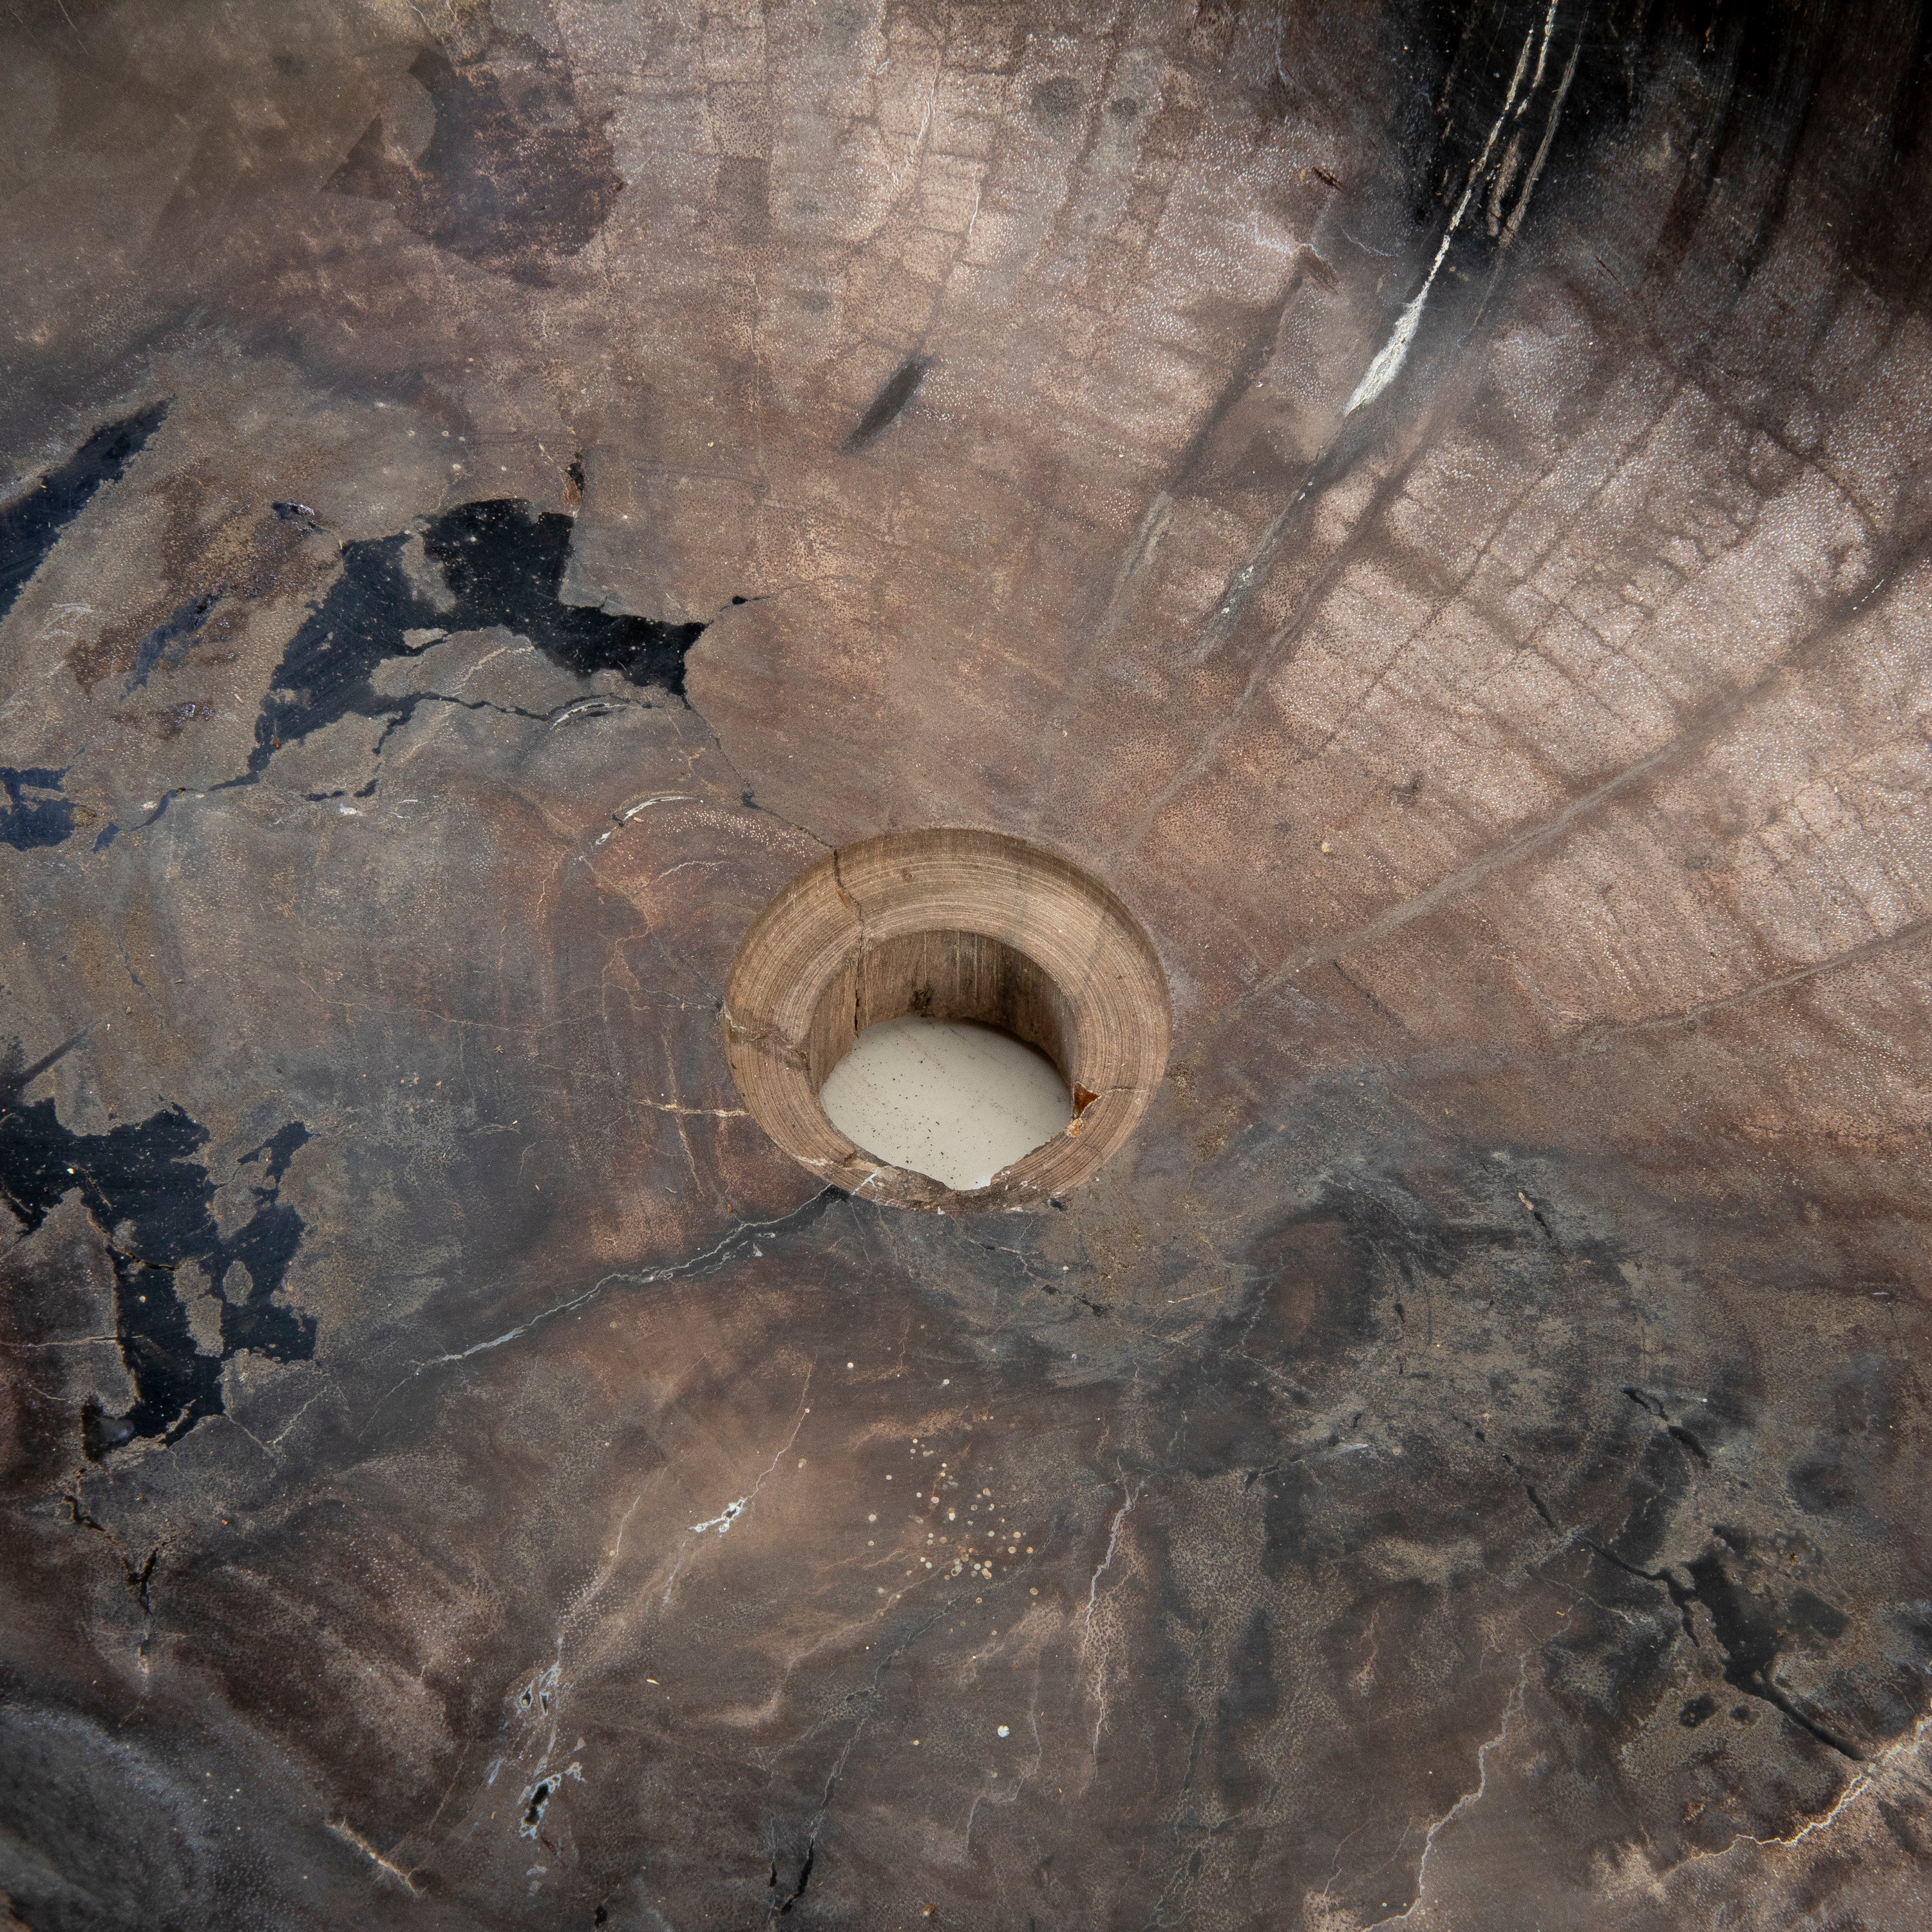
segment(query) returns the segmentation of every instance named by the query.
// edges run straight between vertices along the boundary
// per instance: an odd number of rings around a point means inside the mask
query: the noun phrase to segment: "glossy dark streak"
[[[1438,238],[1468,195],[1400,387],[1426,388],[1454,356],[1487,300],[1477,293],[1521,233],[1536,233],[1575,201],[1586,232],[1604,226],[1600,212],[1587,208],[1600,146],[1625,134],[1651,94],[1694,76],[1682,128],[1690,164],[1652,259],[1636,274],[1666,285],[1684,270],[1686,252],[1720,196],[1740,236],[1720,278],[1733,303],[1763,262],[1780,226],[1797,154],[1827,89],[1846,80],[1848,46],[1891,48],[1881,64],[1898,76],[1894,89],[1846,132],[1864,165],[1838,171],[1840,224],[1856,236],[1875,278],[1900,294],[1922,287],[1932,254],[1932,224],[1899,223],[1895,211],[1932,182],[1932,147],[1920,131],[1932,92],[1932,28],[1927,10],[1866,4],[1857,34],[1830,0],[1725,4],[1723,0],[1612,0],[1587,6],[1580,0],[1472,0],[1429,8],[1411,54],[1418,89],[1434,94],[1434,136],[1419,142],[1414,176],[1426,186],[1414,213],[1423,234]],[[1313,490],[1334,481],[1355,452],[1345,436],[1310,484]]]
[[[842,447],[846,454],[856,452],[872,442],[902,414],[920,388],[931,364],[930,358],[916,354],[907,358],[884,385],[862,414]]]
[[[424,700],[422,693],[392,698],[374,691],[370,675],[386,658],[421,654],[404,640],[412,629],[448,633],[500,625],[524,636],[561,666],[580,676],[615,670],[628,682],[682,698],[685,658],[704,628],[700,623],[671,624],[562,604],[559,592],[573,524],[568,515],[536,513],[522,500],[496,500],[465,504],[436,518],[422,535],[423,554],[439,571],[448,595],[439,598],[412,584],[402,565],[405,536],[356,541],[345,547],[342,574],[290,642],[259,717],[247,777],[259,776],[278,747],[350,715],[402,721]]]
[[[1624,125],[1672,61],[1686,59],[1696,66],[1704,98],[1720,121],[1712,142],[1719,174],[1739,158],[1727,141],[1760,141],[1787,160],[1810,100],[1831,57],[1830,29],[1844,27],[1847,10],[1863,14],[1867,31],[1882,41],[1892,40],[1903,22],[1896,10],[1879,5],[1850,10],[1823,0],[1559,0],[1553,11],[1544,0],[1466,0],[1426,8],[1427,29],[1415,40],[1416,58],[1440,63],[1436,110],[1442,147],[1433,170],[1432,201],[1454,201],[1506,104],[1526,42],[1530,51],[1514,108],[1540,126],[1551,82],[1574,50],[1578,62],[1550,152],[1551,164],[1576,158],[1595,142]],[[1538,58],[1543,58],[1543,101],[1533,93]],[[1910,73],[1910,50],[1901,46],[1899,72]]]
[[[125,1414],[112,1418],[93,1406],[83,1418],[86,1452],[94,1460],[139,1437],[176,1441],[204,1416],[223,1412],[222,1364],[244,1348],[279,1362],[306,1359],[314,1353],[316,1318],[276,1300],[305,1228],[302,1216],[279,1196],[290,1159],[309,1137],[306,1126],[291,1121],[237,1163],[264,1163],[250,1219],[230,1237],[222,1234],[214,1216],[214,1182],[197,1155],[210,1136],[177,1106],[94,1135],[76,1134],[59,1121],[53,1100],[25,1104],[14,1096],[29,1076],[22,1069],[0,1092],[0,1198],[31,1234],[68,1193],[76,1192],[109,1246],[116,1282],[116,1335],[137,1399]],[[220,1352],[201,1353],[177,1281],[177,1270],[188,1262],[199,1262],[220,1307]],[[247,1278],[238,1298],[230,1298],[237,1263]]]
[[[169,406],[161,402],[98,429],[64,464],[49,472],[0,512],[0,618],[4,616],[65,529],[104,484],[116,482],[162,421]]]
[[[1558,4],[1550,58],[1576,47],[1577,67],[1545,160],[1532,220],[1590,189],[1596,146],[1625,131],[1647,98],[1688,75],[1695,84],[1680,130],[1690,165],[1644,277],[1665,287],[1684,271],[1688,250],[1713,206],[1727,208],[1735,242],[1720,274],[1735,296],[1761,268],[1782,224],[1802,143],[1831,151],[1820,182],[1835,203],[1832,222],[1877,293],[1893,301],[1922,298],[1932,268],[1932,223],[1899,218],[1901,208],[1923,208],[1932,189],[1932,8],[1871,0],[1850,8],[1826,0],[1609,0],[1609,4]],[[1441,149],[1432,176],[1434,206],[1451,206],[1503,102],[1519,49],[1540,36],[1546,10],[1540,0],[1478,0],[1478,4],[1435,9],[1438,44],[1455,46],[1440,95]]]
[[[1365,454],[1419,424],[1408,456],[1378,487],[1369,532],[1406,484],[1409,464],[1427,459],[1432,412],[1452,398],[1459,373],[1480,362],[1474,347],[1525,262],[1521,244],[1546,232],[1560,236],[1574,202],[1576,230],[1590,234],[1605,226],[1603,210],[1589,206],[1603,145],[1625,135],[1651,89],[1683,101],[1692,164],[1651,260],[1623,266],[1634,282],[1672,287],[1687,279],[1685,255],[1721,182],[1729,220],[1749,231],[1731,260],[1701,280],[1702,303],[1662,348],[1690,376],[1701,374],[1706,342],[1743,298],[1783,222],[1786,193],[1821,88],[1856,86],[1842,24],[1828,0],[1727,8],[1713,0],[1652,7],[1646,0],[1616,0],[1608,9],[1535,0],[1471,0],[1430,9],[1408,50],[1417,100],[1433,99],[1432,126],[1408,115],[1397,128],[1418,196],[1411,265],[1389,284],[1382,341],[1424,285],[1439,242],[1448,242],[1406,358],[1378,397],[1348,412],[1250,560],[1231,578],[1196,649],[1210,656],[1228,640],[1253,593]],[[1896,11],[1872,0],[1868,29],[1901,77],[1885,115],[1861,115],[1851,136],[1864,165],[1838,170],[1840,220],[1883,281],[1904,292],[1923,286],[1932,258],[1932,224],[1898,224],[1894,210],[1932,197],[1932,144],[1919,131],[1932,89],[1932,12],[1922,9],[1909,40]],[[1761,399],[1779,380],[1769,370],[1750,372],[1749,408],[1771,418]],[[1599,254],[1595,297],[1630,292]],[[1270,640],[1284,658],[1298,650],[1299,612]]]

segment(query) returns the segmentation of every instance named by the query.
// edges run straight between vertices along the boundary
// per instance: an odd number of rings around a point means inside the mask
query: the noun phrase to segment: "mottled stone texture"
[[[0,14],[6,210],[0,526],[0,1890],[30,1928],[896,1928],[1918,1931],[1932,1921],[1928,1229],[1932,984],[1932,22],[1909,0],[1509,0],[1291,5],[919,0],[16,0]],[[1063,850],[1120,892],[1161,952],[1176,1019],[1168,1078],[1130,1145],[1062,1209],[939,1219],[822,1194],[740,1111],[718,1017],[733,948],[759,907],[829,844],[932,824],[1003,829]]]

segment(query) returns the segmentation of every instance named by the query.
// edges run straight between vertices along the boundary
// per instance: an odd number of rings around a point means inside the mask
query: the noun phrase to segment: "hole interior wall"
[[[808,1076],[815,1094],[868,1028],[910,1012],[939,1020],[970,1021],[998,1028],[1046,1053],[1072,1088],[1080,1072],[1077,1030],[1069,1001],[1047,971],[1023,951],[991,934],[959,929],[934,929],[864,944],[830,981],[818,1004],[806,1047]]]

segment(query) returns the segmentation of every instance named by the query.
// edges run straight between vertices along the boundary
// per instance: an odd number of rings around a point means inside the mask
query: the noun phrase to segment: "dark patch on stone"
[[[145,686],[151,674],[158,664],[171,669],[187,654],[221,597],[221,591],[214,590],[187,601],[144,637],[137,648],[134,665],[127,689],[129,694]]]
[[[439,48],[424,49],[410,70],[435,106],[435,129],[422,154],[412,164],[398,160],[388,147],[380,117],[366,129],[328,185],[337,192],[388,202],[410,230],[476,265],[533,284],[547,283],[549,261],[577,254],[603,227],[623,186],[606,128],[583,115],[569,67],[558,56],[522,40],[494,50],[496,57],[452,59]]]
[[[1680,269],[1702,220],[1747,176],[1766,184],[1732,218],[1740,224],[1726,271],[1738,292],[1762,265],[1783,212],[1783,194],[1844,31],[1830,0],[1610,0],[1610,4],[1556,16],[1540,89],[1517,95],[1530,139],[1520,144],[1510,189],[1521,186],[1572,54],[1575,68],[1553,128],[1536,194],[1541,198],[1588,178],[1582,166],[1594,142],[1624,133],[1652,89],[1688,65],[1708,112],[1648,272],[1654,278]],[[1436,100],[1435,152],[1418,172],[1430,184],[1418,219],[1438,219],[1457,202],[1506,103],[1519,50],[1529,40],[1532,75],[1549,12],[1543,0],[1433,0],[1421,32],[1404,32],[1423,86]],[[1922,224],[1897,220],[1897,208],[1918,204],[1928,176],[1924,128],[1932,99],[1927,23],[1906,14],[1867,28],[1874,42],[1890,41],[1874,63],[1898,79],[1874,106],[1874,125],[1889,135],[1874,145],[1885,162],[1858,183],[1838,222],[1863,271],[1890,296],[1920,288],[1932,243]],[[1491,145],[1479,202],[1504,166],[1514,120]],[[1480,212],[1463,225],[1467,242],[1496,239]]]
[[[159,479],[153,492],[165,514],[152,601],[138,611],[112,618],[74,644],[65,662],[84,691],[110,674],[123,680],[122,695],[129,698],[148,686],[154,672],[176,670],[191,652],[210,668],[236,661],[252,611],[266,600],[292,595],[299,584],[329,566],[322,546],[305,544],[315,525],[249,511],[236,513],[211,499],[203,477],[193,465]],[[153,716],[168,722],[160,735],[170,737],[190,716],[208,716],[212,705],[198,698],[192,713],[178,704],[158,707]]]
[[[1030,109],[1034,119],[1044,128],[1058,134],[1070,126],[1079,114],[1084,97],[1078,82],[1070,76],[1062,76],[1046,79],[1035,86],[1030,98]]]
[[[1714,1715],[1717,1708],[1717,1700],[1708,1694],[1703,1694],[1687,1702],[1681,1708],[1678,1715],[1678,1723],[1685,1728],[1694,1729]]]
[[[1413,1378],[1427,1379],[1435,1355],[1434,1308],[1444,1295],[1467,1299],[1503,1285],[1530,1298],[1561,1270],[1582,1264],[1537,1239],[1523,1222],[1492,1214],[1479,1190],[1452,1216],[1390,1178],[1370,1184],[1347,1182],[1259,1228],[1240,1256],[1250,1286],[1216,1322],[1204,1359],[1216,1365],[1211,1375],[1162,1387],[1163,1427],[1180,1465],[1198,1478],[1240,1472],[1242,1488],[1256,1491],[1264,1526],[1263,1564],[1269,1574],[1313,1574],[1327,1563],[1352,1562],[1361,1539],[1378,1534],[1412,1538],[1418,1531],[1410,1500],[1370,1481],[1358,1413],[1318,1423],[1316,1391],[1329,1381],[1331,1368],[1374,1346],[1414,1351]],[[1552,1452],[1562,1446],[1554,1429],[1544,1438]],[[1497,1479],[1521,1484],[1498,1468]]]
[[[387,658],[421,654],[404,640],[409,630],[434,629],[442,634],[501,626],[526,638],[557,664],[581,676],[614,669],[631,682],[683,696],[685,658],[704,627],[699,623],[667,623],[562,603],[559,593],[574,522],[562,513],[538,514],[521,500],[494,500],[464,504],[435,518],[423,534],[424,554],[440,569],[448,598],[434,602],[410,581],[401,562],[406,536],[359,540],[345,546],[341,574],[290,642],[258,719],[247,776],[259,776],[276,749],[350,715],[404,722],[426,698],[424,693],[387,697],[373,688],[371,674]]]
[[[1600,1558],[1633,1576],[1662,1586],[1679,1615],[1685,1635],[1696,1642],[1692,1606],[1702,1606],[1722,1658],[1724,1680],[1734,1688],[1771,1706],[1820,1742],[1855,1762],[1868,1755],[1855,1741],[1804,1710],[1776,1681],[1775,1667],[1786,1638],[1794,1630],[1828,1640],[1848,1627],[1849,1620],[1808,1590],[1796,1593],[1782,1613],[1768,1592],[1750,1589],[1727,1568],[1721,1550],[1711,1547],[1684,1566],[1688,1582],[1668,1567],[1648,1571],[1598,1543],[1586,1540],[1586,1545]]]
[[[1781,1633],[1768,1601],[1744,1589],[1729,1574],[1718,1552],[1709,1550],[1686,1565],[1693,1586],[1687,1590],[1672,1580],[1671,1595],[1682,1606],[1693,1599],[1702,1604],[1711,1618],[1714,1634],[1724,1657],[1725,1682],[1774,1706],[1823,1743],[1855,1760],[1864,1755],[1856,1746],[1800,1710],[1773,1680],[1772,1672],[1780,1652]]]
[[[931,364],[928,358],[916,354],[908,358],[886,382],[860,417],[842,448],[847,454],[856,452],[873,441],[902,413],[919,388]]]
[[[1325,1194],[1314,1206],[1292,1213],[1258,1235],[1245,1257],[1268,1306],[1256,1328],[1268,1329],[1276,1346],[1294,1352],[1337,1352],[1360,1343],[1374,1331],[1378,1304],[1390,1294],[1397,1322],[1408,1319],[1403,1293],[1412,1295],[1424,1282],[1445,1280],[1473,1256],[1491,1252],[1514,1256],[1528,1244],[1519,1224],[1476,1219],[1450,1222],[1401,1189],[1342,1186]]]
[[[103,427],[92,434],[66,463],[49,472],[0,512],[0,617],[4,617],[65,529],[103,485],[118,481],[164,418],[168,406],[164,402]]]
[[[73,802],[58,795],[64,784],[64,769],[0,767],[0,788],[4,788],[8,803],[0,809],[0,842],[20,850],[54,846],[63,842],[73,832],[76,807]]]
[[[221,1365],[244,1348],[280,1362],[313,1356],[316,1319],[275,1300],[305,1228],[301,1215],[278,1196],[292,1154],[310,1138],[305,1126],[291,1121],[237,1164],[264,1163],[250,1219],[231,1236],[224,1237],[213,1215],[215,1184],[198,1155],[209,1134],[177,1106],[98,1134],[76,1134],[59,1121],[53,1100],[23,1103],[18,1094],[50,1061],[26,1069],[17,1042],[0,1065],[0,1197],[31,1234],[68,1192],[77,1192],[108,1246],[116,1280],[116,1337],[137,1399],[125,1414],[112,1418],[92,1406],[84,1419],[85,1450],[94,1460],[139,1437],[176,1441],[204,1416],[222,1412]],[[176,1281],[178,1268],[197,1262],[220,1304],[220,1354],[201,1354]],[[238,1263],[247,1277],[238,1299],[229,1292]]]
[[[1264,1766],[1256,1761],[1281,1706],[1281,1691],[1276,1678],[1273,1626],[1266,1611],[1258,1607],[1249,1618],[1231,1658],[1228,1676],[1216,1707],[1219,1784],[1222,1794],[1231,1807],[1250,1806],[1264,1797],[1270,1780]]]
[[[718,214],[742,242],[754,242],[765,238],[770,228],[770,165],[765,160],[746,157],[726,157],[718,161],[714,198]]]
[[[1850,1622],[1844,1613],[1809,1589],[1802,1588],[1793,1592],[1785,1606],[1784,1614],[1787,1628],[1795,1634],[1814,1636],[1828,1644],[1844,1634]]]
[[[1839,1366],[1831,1382],[1828,1406],[1815,1432],[1810,1453],[1787,1471],[1786,1486],[1795,1502],[1808,1514],[1821,1516],[1857,1505],[1871,1467],[1888,1462],[1897,1452],[1893,1418],[1895,1403],[1889,1365],[1873,1357],[1854,1357]]]

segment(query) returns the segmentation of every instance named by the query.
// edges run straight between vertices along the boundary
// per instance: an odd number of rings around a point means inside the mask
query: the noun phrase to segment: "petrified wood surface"
[[[29,1927],[1199,1928],[1922,1927],[1932,1921],[1928,1220],[1932,89],[1921,9],[1900,4],[1131,4],[17,0],[0,20],[8,214],[0,572],[6,1237],[0,1591],[0,1888]],[[1065,853],[1118,892],[1160,950],[1174,1016],[1167,1077],[1128,1146],[1059,1210],[940,1218],[824,1192],[740,1112],[718,1014],[733,950],[761,905],[830,845],[935,824],[1010,831]]]
[[[847,844],[799,873],[752,924],[733,961],[721,1016],[733,1077],[750,1118],[806,1169],[865,1201],[959,1214],[1058,1207],[1120,1151],[1158,1090],[1171,1040],[1171,1010],[1156,952],[1126,908],[1096,880],[1046,848],[996,832],[953,827],[894,832]],[[988,1186],[961,1194],[928,1175],[891,1166],[848,1138],[818,1102],[819,1089],[866,1028],[914,1011],[1000,1026],[1048,1054],[1066,1083],[1075,1116],[1063,1131],[998,1172]]]

